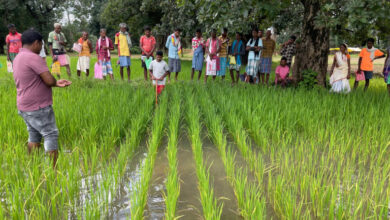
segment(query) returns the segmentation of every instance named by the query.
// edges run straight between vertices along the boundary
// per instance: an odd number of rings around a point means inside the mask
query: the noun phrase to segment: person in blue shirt
[[[175,79],[177,82],[179,72],[181,71],[181,62],[179,56],[181,53],[182,55],[182,50],[180,38],[181,29],[180,28],[176,28],[173,34],[172,34],[167,38],[166,45],[165,45],[168,50],[168,63],[170,71],[169,70],[168,78],[168,82],[170,82],[170,73],[176,72]]]
[[[242,56],[246,55],[245,54],[245,45],[241,39],[242,36],[241,33],[237,32],[236,34],[236,38],[233,42],[230,48],[229,54],[232,56],[236,57],[235,58],[236,63],[235,64],[231,64],[229,65],[231,80],[232,78],[232,83],[238,83],[240,73],[240,69],[242,64]],[[233,73],[235,69],[236,73],[236,78],[235,80],[234,73]]]

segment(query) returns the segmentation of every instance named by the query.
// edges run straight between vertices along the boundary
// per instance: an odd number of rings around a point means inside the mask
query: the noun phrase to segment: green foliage
[[[299,87],[307,89],[313,89],[317,84],[317,77],[318,73],[314,71],[309,69],[302,72],[302,79],[298,84]]]
[[[0,34],[1,38],[4,39],[8,32],[7,25],[11,23],[15,24],[19,32],[22,32],[27,29],[33,27],[41,32],[45,37],[53,28],[53,24],[55,20],[62,16],[62,14],[58,12],[61,11],[60,8],[64,3],[64,1],[58,0],[49,1],[43,0],[31,0],[27,1],[15,0],[2,0],[0,3],[0,14],[2,15],[0,19]],[[3,45],[6,43],[2,39],[0,42],[0,53],[3,53]]]
[[[119,23],[125,23],[129,26],[129,31],[135,44],[137,44],[140,37],[143,33],[144,26],[148,25],[153,27],[159,22],[161,17],[161,13],[160,8],[150,7],[142,7],[147,2],[139,0],[113,0],[106,3],[99,17],[102,26],[108,29],[108,34],[112,36],[114,33],[119,31]],[[152,5],[156,5],[156,3],[152,3]]]
[[[142,51],[139,46],[134,46],[130,48],[131,54],[141,54],[142,52]]]

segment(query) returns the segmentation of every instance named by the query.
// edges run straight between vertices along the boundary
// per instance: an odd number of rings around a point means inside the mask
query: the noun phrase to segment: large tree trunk
[[[317,79],[320,86],[325,86],[326,82],[326,75],[328,66],[329,44],[329,29],[325,27],[319,27],[315,25],[315,18],[317,14],[321,8],[321,0],[300,0],[304,6],[303,27],[302,37],[302,41],[297,44],[297,52],[293,68],[293,77],[298,80],[298,81],[302,79],[302,72],[306,70],[310,69],[318,73]]]

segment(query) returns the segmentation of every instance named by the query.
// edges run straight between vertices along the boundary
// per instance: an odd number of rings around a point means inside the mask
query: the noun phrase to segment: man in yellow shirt
[[[358,72],[359,74],[362,70],[364,72],[366,84],[365,85],[364,91],[366,91],[369,86],[370,79],[372,79],[373,75],[373,61],[377,59],[384,58],[385,56],[383,52],[382,52],[378,49],[373,46],[375,41],[372,37],[367,40],[367,48],[363,48],[361,51],[359,56],[360,56],[358,64]],[[354,87],[355,90],[358,86],[359,82],[355,80]]]
[[[123,79],[123,68],[126,67],[127,69],[127,74],[129,83],[130,81],[130,68],[131,64],[130,55],[130,48],[132,45],[130,35],[127,31],[127,26],[124,22],[119,25],[120,29],[120,33],[119,31],[115,36],[115,45],[117,46],[119,59],[120,67],[120,73],[122,81]]]

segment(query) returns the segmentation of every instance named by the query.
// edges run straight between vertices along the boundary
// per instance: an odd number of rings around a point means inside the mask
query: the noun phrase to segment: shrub
[[[317,77],[318,73],[310,69],[306,70],[305,69],[302,73],[302,79],[298,84],[299,87],[307,89],[313,89],[317,83]]]
[[[131,54],[141,54],[142,52],[142,51],[139,46],[133,46],[130,48]]]

